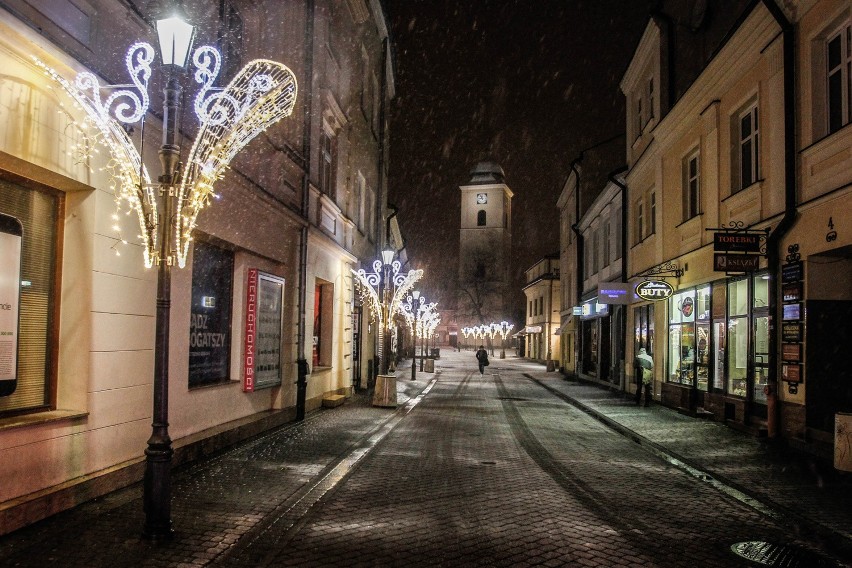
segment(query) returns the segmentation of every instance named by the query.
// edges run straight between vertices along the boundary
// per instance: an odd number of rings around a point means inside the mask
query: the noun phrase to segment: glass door
[[[754,363],[753,392],[753,401],[759,404],[766,405],[767,395],[765,390],[768,384],[769,358],[769,320],[768,313],[754,316]]]

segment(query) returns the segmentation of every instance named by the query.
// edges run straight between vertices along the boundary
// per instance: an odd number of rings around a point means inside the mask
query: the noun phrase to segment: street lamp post
[[[148,42],[135,42],[128,50],[125,63],[133,85],[101,85],[94,73],[80,72],[73,83],[38,58],[35,63],[72,98],[76,106],[86,114],[82,122],[73,122],[79,135],[87,141],[86,148],[103,145],[111,156],[106,166],[117,207],[137,213],[146,267],[157,267],[157,288],[154,354],[152,432],[145,451],[146,465],[143,484],[145,520],[142,534],[149,539],[168,539],[172,535],[170,474],[173,451],[168,429],[169,353],[169,327],[172,266],[184,267],[198,213],[210,203],[215,182],[223,176],[234,156],[257,135],[294,110],[297,91],[295,76],[285,65],[269,60],[252,60],[242,68],[224,89],[213,88],[221,66],[221,56],[213,46],[202,46],[193,51],[194,80],[201,85],[193,104],[200,124],[185,166],[181,167],[180,123],[181,75],[189,59],[195,29],[175,10],[157,21],[157,33],[165,76],[162,142],[159,151],[161,174],[154,184],[126,127],[144,120],[149,104],[148,85],[156,52]],[[102,92],[110,93],[102,101]]]
[[[411,372],[411,380],[416,380],[416,374],[417,370],[416,368],[417,350],[416,352],[417,344],[417,338],[418,312],[420,311],[420,307],[425,300],[421,298],[420,291],[416,290],[412,292],[413,304],[413,310],[412,308],[413,316],[412,337],[413,344]]]

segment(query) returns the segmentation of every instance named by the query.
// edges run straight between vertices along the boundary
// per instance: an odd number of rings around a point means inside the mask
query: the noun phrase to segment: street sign
[[[757,270],[759,267],[760,256],[757,255],[743,254],[714,253],[714,271],[729,272],[751,272]]]
[[[727,252],[743,252],[760,253],[760,241],[762,235],[758,234],[727,232],[716,232],[714,235],[714,251]]]

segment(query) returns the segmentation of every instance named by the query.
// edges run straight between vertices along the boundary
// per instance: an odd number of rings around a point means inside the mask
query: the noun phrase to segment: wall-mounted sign
[[[789,321],[797,321],[801,319],[801,303],[792,303],[790,304],[784,304],[782,307],[782,320]]]
[[[21,251],[23,231],[22,225],[16,217],[0,214],[0,396],[8,396],[14,393],[17,387],[17,369],[20,295],[21,283]]]
[[[244,336],[244,368],[243,391],[250,392],[254,391],[255,385],[255,361],[257,353],[257,307],[258,273],[258,269],[249,269],[248,273],[246,291],[246,312]]]
[[[613,304],[626,305],[631,303],[632,286],[628,283],[616,282],[610,283],[601,283],[598,288],[598,302],[602,304]]]
[[[794,364],[782,364],[782,378],[784,381],[797,383],[802,382],[801,365],[793,363]]]
[[[782,340],[785,342],[802,342],[802,326],[801,322],[782,322]]]
[[[674,288],[668,283],[664,281],[652,280],[648,280],[638,284],[635,289],[636,295],[643,300],[654,301],[664,300],[670,297],[674,292]]]
[[[799,343],[782,343],[782,358],[784,361],[795,362],[801,362],[801,351],[802,345]]]
[[[573,306],[572,310],[572,314],[576,316],[584,315],[583,314],[583,307],[581,306]]]
[[[527,333],[541,333],[543,327],[539,326],[526,326],[524,330]]]
[[[283,330],[284,279],[250,268],[247,280],[243,390],[247,392],[280,385],[282,381],[281,345]]]
[[[727,232],[716,232],[714,235],[714,251],[729,252],[745,252],[760,253],[761,234],[751,234]]]
[[[801,261],[794,262],[782,265],[782,283],[792,283],[801,281],[803,276],[803,267]]]
[[[800,282],[793,283],[782,285],[782,302],[797,302],[801,300],[802,296],[802,286]]]
[[[729,272],[749,272],[756,271],[759,267],[760,256],[747,254],[736,254],[714,253],[714,271]]]

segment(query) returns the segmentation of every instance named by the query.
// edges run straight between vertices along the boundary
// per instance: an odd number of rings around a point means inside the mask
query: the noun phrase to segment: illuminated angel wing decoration
[[[295,105],[297,90],[296,77],[285,65],[267,60],[255,60],[248,63],[223,90],[212,87],[221,67],[221,57],[213,47],[203,46],[194,51],[195,79],[201,85],[194,106],[201,124],[176,190],[177,214],[174,223],[174,248],[179,266],[184,266],[197,215],[213,194],[213,183],[221,177],[236,153],[261,132],[279,120],[291,114]],[[158,186],[153,185],[137,150],[122,124],[133,124],[143,119],[149,107],[148,85],[155,50],[149,43],[139,42],[131,46],[126,55],[126,65],[135,90],[126,89],[125,86],[101,85],[97,77],[89,72],[80,72],[72,84],[36,57],[36,64],[74,100],[75,105],[86,112],[86,124],[77,124],[83,133],[89,124],[94,125],[98,134],[91,137],[110,151],[110,159],[105,169],[112,174],[110,183],[120,208],[125,202],[138,215],[144,247],[145,265],[151,267],[158,255],[157,228],[160,222],[157,206]],[[109,95],[102,100],[101,91],[110,91]]]
[[[154,58],[154,49],[148,43],[136,43],[129,48],[126,58],[126,66],[133,82],[141,94],[125,89],[113,89],[107,85],[102,86],[94,74],[87,72],[80,72],[73,83],[66,80],[53,69],[37,58],[35,62],[74,102],[75,106],[87,113],[84,123],[76,125],[85,133],[90,125],[96,128],[94,139],[109,150],[110,158],[104,169],[112,173],[110,183],[119,205],[124,201],[138,216],[144,248],[146,266],[151,266],[157,245],[157,232],[158,216],[155,192],[151,185],[148,173],[141,161],[140,155],[122,124],[130,124],[139,121],[147,111],[149,102],[147,88],[151,73],[151,64]],[[109,89],[113,92],[102,102],[101,95],[102,89]]]
[[[214,182],[222,177],[233,157],[255,137],[277,121],[291,114],[295,105],[297,90],[296,79],[291,70],[282,64],[268,60],[253,60],[244,67],[225,89],[207,96],[220,67],[217,52],[208,46],[197,49],[193,58],[198,70],[195,74],[196,81],[203,84],[195,100],[195,110],[202,124],[188,157],[177,195],[176,244],[178,265],[183,267],[198,213],[209,201],[213,193]]]

